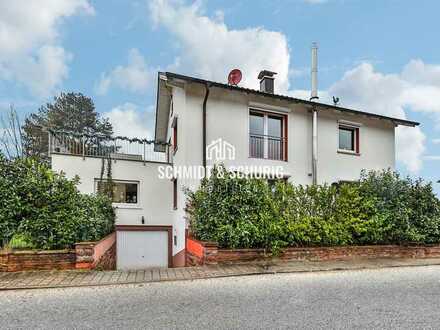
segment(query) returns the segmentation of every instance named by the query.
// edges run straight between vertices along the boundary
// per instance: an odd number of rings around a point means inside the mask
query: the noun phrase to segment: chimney
[[[274,94],[274,76],[278,73],[266,70],[264,70],[259,73],[258,78],[260,81],[260,91],[262,92]]]
[[[317,71],[318,73],[317,65],[318,67],[317,58],[318,46],[316,42],[315,41],[312,45],[312,55],[311,76],[311,97],[310,99],[311,101],[319,99],[318,94],[318,88]]]

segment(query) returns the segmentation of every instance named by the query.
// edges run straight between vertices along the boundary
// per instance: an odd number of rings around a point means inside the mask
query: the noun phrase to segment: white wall
[[[311,114],[304,106],[251,95],[230,92],[213,88],[208,101],[207,110],[207,144],[214,140],[221,138],[234,145],[236,149],[236,157],[234,161],[224,160],[225,166],[240,166],[259,165],[282,166],[290,181],[297,184],[312,184],[311,171],[312,125]],[[318,118],[318,183],[330,183],[341,180],[357,180],[362,169],[373,170],[391,168],[395,167],[394,124],[388,121],[369,118],[365,116],[355,115],[329,110],[320,110]],[[266,103],[267,109],[273,111],[273,106],[282,107],[288,114],[288,162],[249,158],[249,106],[257,102],[262,108]],[[181,157],[176,159],[175,164],[186,165],[202,164],[202,106],[204,91],[188,87],[184,96],[185,101],[179,105],[180,119],[186,124],[180,126],[179,134],[183,135],[180,141],[178,155],[183,148]],[[352,121],[360,124],[360,156],[338,153],[338,120]],[[179,89],[180,94],[184,89]],[[207,165],[212,165],[209,160]]]
[[[173,192],[172,181],[165,179],[160,179],[158,175],[158,166],[167,166],[162,163],[143,162],[122,160],[112,161],[112,177],[114,181],[122,180],[139,182],[139,195],[137,204],[114,204],[116,207],[116,225],[141,225],[142,216],[144,217],[146,225],[173,225],[173,229],[177,226],[174,215],[173,206]],[[64,172],[68,178],[73,178],[77,175],[80,179],[79,190],[83,193],[91,194],[95,193],[95,181],[100,178],[101,169],[102,163],[101,159],[88,157],[84,159],[82,157],[65,155],[52,154],[52,168],[58,172]],[[173,246],[173,255],[182,250],[182,245],[184,241],[184,231],[177,231],[176,229],[175,234],[179,235],[178,240],[179,245]]]
[[[207,145],[220,137],[236,147],[236,157],[234,161],[224,161],[226,166],[241,166],[262,165],[283,166],[284,174],[289,177],[289,181],[296,184],[312,184],[311,174],[312,120],[310,112],[302,106],[265,98],[226,91],[212,88],[207,105]],[[354,116],[326,111],[319,114],[318,137],[319,158],[318,163],[318,183],[330,183],[341,180],[357,180],[362,169],[375,169],[394,168],[394,126],[390,122],[369,119],[363,116]],[[205,90],[194,85],[173,86],[173,112],[170,116],[168,132],[168,137],[171,137],[173,116],[178,118],[178,149],[173,158],[173,166],[202,166],[202,108]],[[249,158],[249,105],[256,102],[271,107],[276,106],[285,109],[288,116],[288,162]],[[178,178],[178,208],[172,212],[175,233],[178,237],[178,243],[174,251],[179,251],[184,248],[184,232],[187,225],[185,217],[186,196],[183,190],[187,188],[195,191],[201,182],[197,179]],[[338,121],[342,119],[356,122],[362,125],[360,129],[360,156],[348,155],[338,153]],[[207,165],[214,165],[208,159]]]

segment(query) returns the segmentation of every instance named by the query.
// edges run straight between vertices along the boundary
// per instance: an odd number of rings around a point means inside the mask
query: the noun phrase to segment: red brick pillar
[[[94,248],[95,244],[90,242],[84,242],[75,244],[76,262],[75,268],[78,269],[91,269],[93,268],[94,258]]]

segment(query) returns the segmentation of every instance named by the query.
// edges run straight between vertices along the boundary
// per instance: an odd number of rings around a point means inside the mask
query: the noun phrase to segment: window
[[[176,152],[178,147],[178,122],[177,117],[174,117],[172,124],[173,131],[172,135],[173,143],[173,151]]]
[[[138,183],[132,182],[117,181],[113,181],[111,190],[112,192],[112,203],[138,204]],[[97,192],[105,192],[110,190],[110,183],[106,181],[97,181],[96,188]]]
[[[249,121],[249,135],[250,133],[249,143],[250,157],[257,158],[263,158],[275,160],[287,160],[287,118],[285,115],[281,115],[251,110]]]
[[[348,126],[344,125],[339,125],[339,150],[341,151],[350,152],[358,154],[359,152],[359,128],[357,127]]]
[[[177,210],[178,206],[177,204],[178,192],[178,187],[177,178],[175,178],[171,181],[173,181],[173,209],[176,210]]]

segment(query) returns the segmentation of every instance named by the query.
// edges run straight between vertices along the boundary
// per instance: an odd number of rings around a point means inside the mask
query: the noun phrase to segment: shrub
[[[76,187],[79,179],[69,180],[62,175],[55,173],[46,166],[31,159],[20,159],[9,161],[2,158],[0,162],[0,187],[2,187],[1,197],[5,197],[8,202],[0,205],[0,234],[6,242],[16,234],[25,236],[30,244],[37,248],[46,249],[67,248],[80,241],[90,241],[100,239],[113,230],[114,224],[114,215],[110,200],[102,196],[81,195]]]
[[[199,189],[195,192],[187,191],[191,234],[197,239],[218,242],[220,247],[231,248],[255,248],[260,247],[275,251],[286,246],[335,246],[357,244],[379,244],[436,243],[440,242],[440,202],[433,193],[431,185],[419,180],[403,179],[396,173],[389,171],[363,173],[359,182],[337,186],[322,185],[308,186],[296,186],[283,182],[278,182],[272,190],[264,180],[238,178],[226,172],[223,167],[216,167],[209,178],[203,180]],[[218,176],[219,171],[224,177]]]

